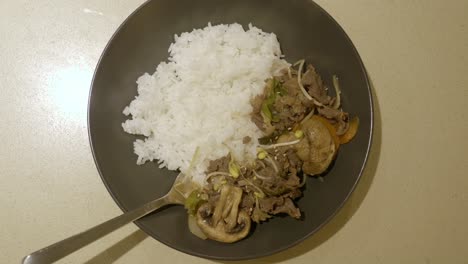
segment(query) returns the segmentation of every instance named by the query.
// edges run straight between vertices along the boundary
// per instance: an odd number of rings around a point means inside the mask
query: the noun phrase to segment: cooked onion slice
[[[189,231],[196,236],[204,240],[208,239],[207,238],[207,237],[202,231],[198,225],[197,222],[196,217],[192,215],[188,215],[188,223]]]
[[[355,136],[357,132],[359,125],[359,118],[357,117],[355,117],[350,121],[349,126],[349,127],[346,133],[341,136],[340,137],[339,139],[341,144],[343,144],[347,143],[352,140]]]

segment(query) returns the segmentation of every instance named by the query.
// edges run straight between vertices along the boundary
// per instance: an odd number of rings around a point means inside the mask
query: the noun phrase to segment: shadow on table
[[[149,236],[142,231],[138,230],[124,238],[118,242],[92,258],[84,264],[109,264],[113,263],[125,254],[136,246],[146,238]]]
[[[247,264],[252,264],[256,263],[267,264],[280,263],[285,261],[302,255],[310,251],[324,243],[341,229],[351,218],[359,208],[367,194],[372,184],[373,179],[377,169],[380,157],[382,137],[382,124],[380,107],[376,92],[373,85],[372,80],[370,80],[370,84],[374,102],[374,123],[373,140],[366,167],[356,188],[341,210],[322,228],[315,234],[308,239],[296,246],[290,249],[268,257],[247,261],[214,261],[218,263],[234,264],[238,263]]]

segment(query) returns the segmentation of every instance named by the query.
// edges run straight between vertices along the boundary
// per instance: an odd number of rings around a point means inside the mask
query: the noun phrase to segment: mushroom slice
[[[251,222],[249,214],[241,209],[239,212],[239,206],[242,196],[242,188],[232,186],[224,185],[221,190],[221,194],[219,199],[214,206],[208,202],[199,207],[196,217],[198,226],[207,237],[213,240],[226,243],[232,243],[242,239],[248,234],[250,230]]]
[[[335,157],[337,146],[333,137],[326,125],[322,122],[320,117],[314,116],[302,124],[302,129],[304,132],[304,137],[299,144],[295,145],[297,155],[304,163],[302,168],[305,174],[316,175],[323,173],[329,166]]]
[[[232,187],[227,185],[223,185],[221,189],[221,192],[220,197],[216,203],[216,205],[214,209],[212,220],[213,222],[213,226],[215,226],[219,223],[223,216],[224,207],[226,207],[226,203],[228,202],[228,197]]]
[[[239,209],[239,205],[241,201],[242,195],[242,189],[241,189],[237,187],[232,187],[228,200],[231,202],[226,205],[231,206],[229,210],[226,210],[227,206],[226,206],[225,211],[230,213],[227,214],[225,219],[227,230],[232,230],[237,226],[238,222]]]

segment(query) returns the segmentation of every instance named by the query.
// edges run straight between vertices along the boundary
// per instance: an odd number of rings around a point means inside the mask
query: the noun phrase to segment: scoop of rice
[[[148,161],[158,160],[160,167],[166,167],[171,170],[178,169],[192,176],[194,181],[202,184],[209,161],[220,158],[230,153],[239,162],[244,162],[255,158],[258,139],[263,134],[250,119],[251,108],[250,99],[263,92],[266,79],[279,73],[281,69],[289,66],[287,62],[281,59],[280,45],[275,34],[265,32],[251,25],[246,32],[240,24],[220,25],[213,26],[209,24],[204,28],[175,36],[175,41],[169,48],[170,55],[167,62],[161,62],[152,75],[146,73],[137,80],[138,88],[138,96],[122,112],[131,118],[122,124],[124,130],[128,133],[146,136],[144,140],[137,139],[134,143],[134,151],[138,155],[137,164],[142,164]],[[248,144],[244,144],[242,139],[248,135],[252,140]]]

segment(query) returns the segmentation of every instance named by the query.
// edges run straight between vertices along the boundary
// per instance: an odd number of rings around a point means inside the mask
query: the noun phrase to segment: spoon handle
[[[167,194],[161,198],[149,202],[137,208],[100,224],[85,231],[70,237],[44,248],[30,254],[23,259],[21,263],[28,264],[39,264],[52,263],[74,252],[123,226],[140,218],[156,210],[161,207],[172,203]]]

